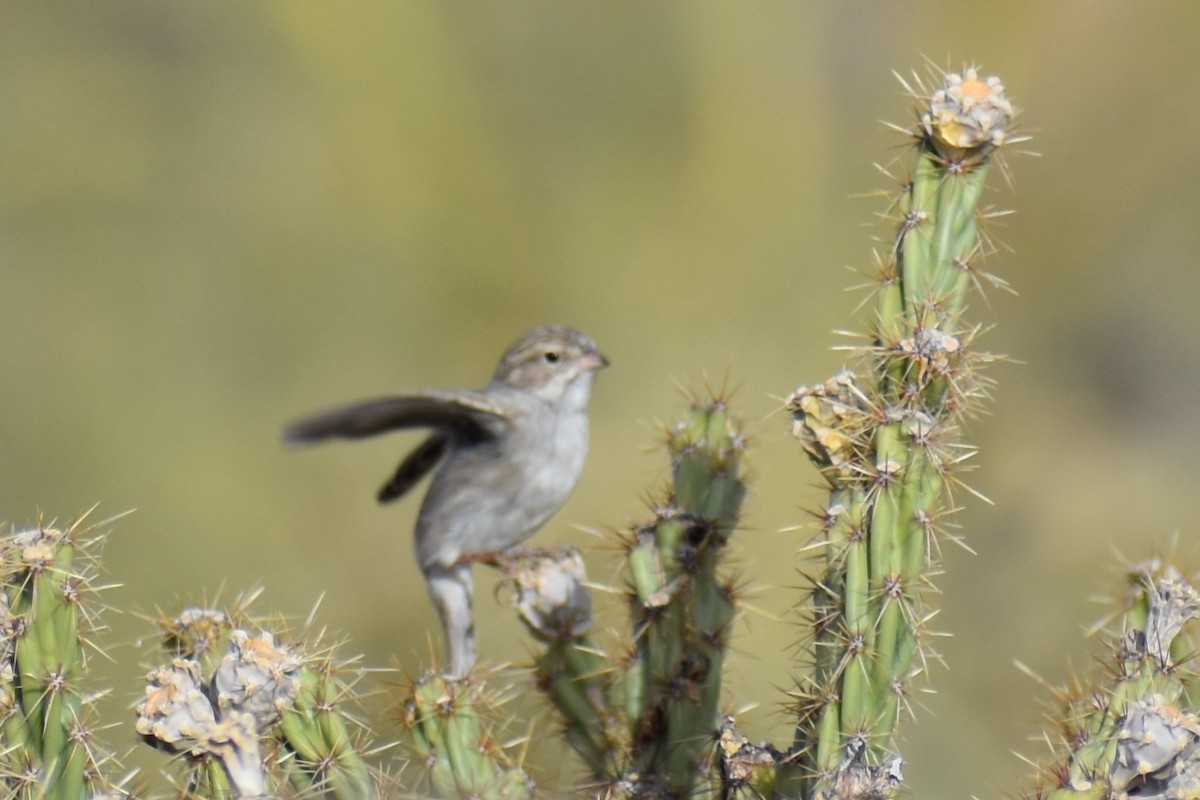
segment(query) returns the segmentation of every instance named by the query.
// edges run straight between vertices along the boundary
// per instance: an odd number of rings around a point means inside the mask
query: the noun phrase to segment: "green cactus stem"
[[[545,645],[536,662],[537,686],[552,699],[564,722],[566,736],[608,798],[678,798],[703,796],[711,787],[710,753],[717,734],[724,655],[736,609],[734,587],[721,568],[725,547],[735,527],[745,488],[740,466],[746,443],[722,399],[694,403],[687,417],[668,433],[667,444],[673,470],[670,496],[655,507],[652,521],[633,530],[624,540],[632,644],[617,651],[596,646],[589,637],[590,605],[581,558],[571,549],[537,562],[521,562],[508,570],[514,585],[514,604],[533,636]]]
[[[87,666],[84,642],[97,630],[96,562],[103,537],[85,538],[93,529],[83,526],[86,514],[64,530],[42,526],[0,539],[0,696],[2,747],[0,751],[0,784],[10,797],[77,800],[103,789],[97,764],[102,757],[92,751],[91,710],[83,689]]]
[[[519,765],[508,764],[479,710],[492,706],[478,677],[452,678],[432,671],[411,684],[404,705],[402,721],[410,737],[413,751],[424,768],[429,786],[436,797],[487,800],[521,800],[532,796],[533,784]]]
[[[594,645],[589,636],[592,603],[582,556],[576,548],[567,546],[554,551],[504,561],[503,568],[513,591],[513,604],[530,633],[546,647],[538,655],[534,666],[536,687],[549,697],[563,720],[566,739],[583,761],[594,780],[614,773],[627,736],[611,704],[616,672],[610,665],[606,653]]]
[[[940,90],[920,93],[925,104],[914,131],[917,165],[895,204],[897,229],[893,247],[882,258],[871,347],[863,354],[868,374],[865,380],[848,371],[817,387],[800,387],[788,400],[794,432],[831,488],[829,501],[819,514],[821,530],[816,543],[824,561],[811,580],[812,676],[796,689],[798,722],[793,745],[796,755],[783,782],[806,797],[842,798],[866,791],[894,792],[900,765],[894,742],[895,727],[906,708],[911,685],[931,656],[925,624],[931,615],[925,599],[937,570],[938,535],[945,535],[945,519],[954,505],[947,499],[957,465],[972,451],[960,441],[959,420],[982,400],[987,385],[978,370],[990,357],[971,348],[978,328],[961,318],[983,248],[978,227],[978,201],[994,151],[1007,140],[1013,113],[999,81],[968,70],[962,75],[947,75]]]
[[[740,464],[745,445],[737,422],[730,416],[723,400],[694,405],[689,416],[669,433],[668,446],[674,479],[670,501],[656,509],[653,522],[636,530],[628,543],[629,598],[635,650],[624,672],[626,709],[631,727],[631,770],[643,780],[652,775],[671,797],[688,797],[707,772],[705,755],[715,738],[725,649],[735,611],[733,587],[719,569],[726,544],[735,527],[745,489]]]
[[[1054,690],[1062,706],[1061,757],[1042,777],[1042,795],[1059,800],[1129,796],[1191,797],[1200,792],[1200,719],[1189,700],[1196,687],[1196,673],[1187,665],[1193,658],[1194,621],[1200,614],[1200,593],[1174,569],[1155,560],[1132,568],[1127,575],[1128,593],[1122,604],[1124,613],[1108,637],[1112,655],[1106,677],[1109,685],[1089,686],[1078,680],[1070,687]]]
[[[356,729],[343,709],[352,690],[339,676],[341,670],[328,656],[309,660],[299,671],[300,686],[295,702],[281,717],[278,735],[285,749],[293,755],[288,781],[294,789],[306,795],[318,795],[339,800],[368,800],[379,796],[379,779],[363,759],[362,753],[364,748]]]

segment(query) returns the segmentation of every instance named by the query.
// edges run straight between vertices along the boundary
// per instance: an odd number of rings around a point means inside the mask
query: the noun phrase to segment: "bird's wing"
[[[438,464],[448,448],[450,438],[448,434],[440,432],[433,434],[406,456],[390,479],[382,486],[377,495],[377,499],[380,504],[385,504],[400,498],[412,488],[429,472]]]
[[[299,421],[285,429],[283,439],[290,444],[310,444],[333,438],[354,439],[363,438],[394,430],[420,427],[460,431],[468,435],[490,437],[501,435],[509,426],[509,410],[503,403],[480,392],[461,390],[429,390],[421,392],[369,400],[330,410]]]

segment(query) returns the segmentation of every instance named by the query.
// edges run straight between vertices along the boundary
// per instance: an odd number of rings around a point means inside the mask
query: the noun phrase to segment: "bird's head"
[[[586,404],[594,373],[609,363],[591,338],[579,331],[565,326],[547,326],[531,331],[510,347],[501,360],[494,377],[495,382],[529,391],[547,401],[558,401],[570,392]]]

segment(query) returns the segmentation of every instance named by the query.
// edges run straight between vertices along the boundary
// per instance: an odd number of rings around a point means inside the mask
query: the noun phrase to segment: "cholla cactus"
[[[634,650],[624,673],[625,704],[632,728],[630,770],[643,781],[652,776],[663,784],[663,797],[687,797],[707,774],[706,766],[718,718],[724,652],[730,638],[736,592],[731,579],[720,571],[728,540],[734,530],[745,489],[740,463],[746,444],[723,399],[693,405],[690,415],[672,430],[667,439],[673,474],[673,495],[656,509],[653,522],[634,531],[628,541],[629,598]]]
[[[978,264],[987,249],[978,232],[978,199],[995,150],[1011,139],[1012,109],[998,80],[968,72],[946,76],[940,90],[919,92],[923,104],[913,131],[918,165],[894,205],[897,229],[893,244],[882,254],[870,346],[862,349],[863,377],[847,371],[816,387],[800,387],[788,400],[794,432],[830,487],[830,499],[819,512],[821,565],[811,580],[812,673],[795,691],[798,722],[790,749],[753,745],[737,733],[733,720],[718,721],[719,678],[737,593],[717,569],[744,491],[737,466],[743,442],[721,402],[698,407],[669,437],[675,478],[673,496],[626,540],[632,643],[623,664],[615,664],[583,634],[571,630],[549,638],[550,648],[538,658],[539,686],[548,691],[566,720],[567,736],[611,797],[753,796],[757,797],[884,798],[896,793],[903,765],[893,739],[912,685],[930,659],[927,596],[952,503],[948,498],[957,467],[972,451],[959,440],[959,423],[986,394],[987,384],[978,369],[991,358],[973,348],[979,327],[962,319],[968,292],[984,275]],[[717,775],[707,768],[715,742]]]
[[[726,544],[735,527],[745,488],[740,465],[746,442],[722,399],[695,403],[688,416],[667,433],[673,478],[671,492],[653,508],[653,519],[623,537],[631,642],[619,648],[598,646],[588,635],[590,616],[581,559],[572,551],[508,569],[514,584],[514,601],[523,620],[546,647],[536,658],[536,681],[563,716],[566,736],[589,770],[594,783],[609,798],[679,798],[706,795],[712,788],[709,754],[717,725],[724,655],[736,609],[736,590],[721,568]]]
[[[88,665],[86,644],[99,628],[96,592],[97,558],[103,538],[84,525],[86,514],[64,530],[41,525],[0,539],[0,725],[4,746],[0,753],[0,793],[9,798],[61,798],[73,800],[109,789],[100,777],[100,765],[109,758],[100,752],[93,735],[91,699],[83,688]]]
[[[927,594],[937,570],[938,537],[946,535],[947,516],[954,507],[948,496],[958,465],[973,451],[959,439],[959,424],[985,396],[987,385],[978,368],[991,358],[973,348],[979,327],[962,318],[967,295],[980,274],[978,264],[987,249],[978,232],[978,198],[995,151],[1010,138],[1012,110],[999,81],[968,70],[963,75],[947,75],[937,91],[914,91],[923,105],[912,133],[916,143],[918,165],[893,206],[897,230],[893,244],[876,258],[880,266],[871,346],[863,350],[864,376],[843,372],[824,384],[797,389],[786,403],[794,418],[793,431],[830,486],[829,502],[818,512],[823,566],[812,577],[811,617],[814,672],[796,690],[797,727],[793,755],[785,771],[793,788],[805,797],[839,798],[893,795],[900,779],[901,762],[893,737],[915,679],[923,673],[930,658]]]
[[[1126,575],[1126,595],[1118,600],[1123,611],[1118,625],[1106,632],[1111,654],[1104,685],[1089,686],[1076,679],[1071,687],[1054,690],[1061,706],[1060,754],[1055,764],[1043,773],[1040,794],[1059,800],[1129,797],[1184,798],[1200,795],[1200,717],[1194,711],[1198,677],[1189,664],[1195,654],[1194,620],[1200,615],[1200,593],[1173,568],[1156,560],[1133,567]]]
[[[567,740],[582,759],[593,778],[600,780],[615,772],[628,738],[628,730],[611,705],[616,674],[605,652],[595,647],[588,635],[592,625],[591,602],[582,555],[574,548],[566,547],[557,552],[518,560],[505,567],[513,589],[513,601],[520,617],[535,638],[545,645],[534,666],[536,684],[552,701],[562,716]]]

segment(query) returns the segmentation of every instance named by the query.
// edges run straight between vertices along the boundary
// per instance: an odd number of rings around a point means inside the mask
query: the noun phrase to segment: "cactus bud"
[[[507,568],[513,587],[513,600],[521,618],[535,637],[546,643],[570,641],[580,638],[591,626],[591,596],[585,585],[586,577],[584,562],[580,553],[575,548],[565,548],[560,554],[537,556],[514,563]]]

